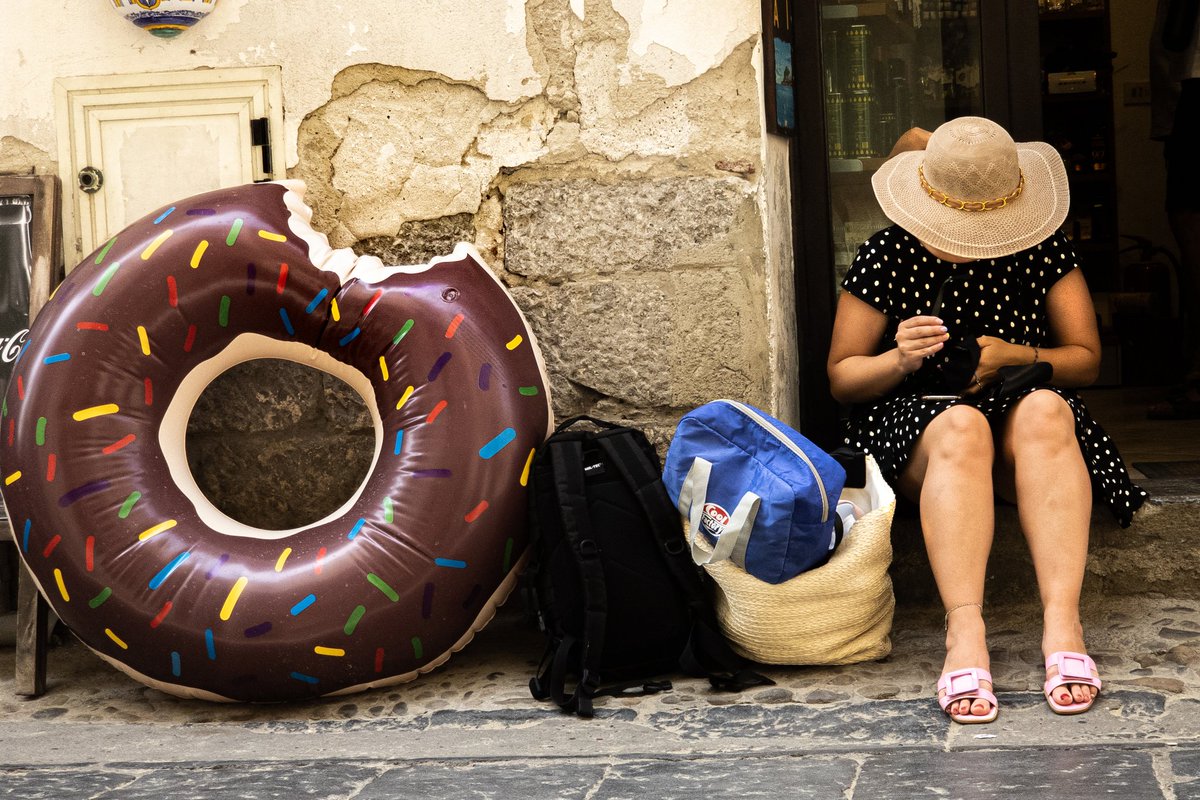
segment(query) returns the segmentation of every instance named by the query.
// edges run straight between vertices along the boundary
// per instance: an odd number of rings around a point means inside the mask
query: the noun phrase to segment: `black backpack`
[[[747,669],[745,660],[734,654],[718,628],[708,598],[707,576],[693,564],[682,532],[680,515],[665,492],[658,456],[641,431],[581,415],[561,424],[538,452],[532,465],[531,520],[531,559],[524,574],[525,597],[547,639],[547,650],[529,687],[535,700],[553,699],[563,710],[591,718],[594,697],[644,694],[671,689],[670,681],[652,679],[678,672],[709,679],[714,688],[733,691],[774,682]],[[571,430],[577,423],[587,420],[601,430]]]

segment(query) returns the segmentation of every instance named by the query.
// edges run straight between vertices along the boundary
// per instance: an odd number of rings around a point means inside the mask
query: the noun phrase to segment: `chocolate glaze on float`
[[[533,335],[510,296],[468,244],[424,266],[386,267],[377,259],[334,249],[310,226],[301,183],[289,182],[224,189],[177,202],[130,225],[74,270],[40,314],[12,374],[3,412],[3,490],[21,554],[56,613],[93,650],[140,681],[173,694],[219,700],[283,700],[358,690],[407,680],[436,666],[469,641],[511,590],[526,543],[525,492],[529,459],[553,426],[546,375]],[[230,519],[205,499],[188,469],[184,449],[187,420],[198,396],[221,371],[254,358],[285,358],[332,373],[360,392],[375,424],[375,456],[367,479],[339,510],[313,524],[286,530],[260,530]]]

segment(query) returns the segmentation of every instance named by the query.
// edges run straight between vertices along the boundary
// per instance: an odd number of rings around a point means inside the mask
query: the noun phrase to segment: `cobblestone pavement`
[[[678,679],[671,693],[639,698],[605,699],[591,721],[568,717],[530,699],[526,685],[542,645],[516,612],[508,609],[445,667],[410,684],[344,697],[286,705],[220,705],[171,698],[127,679],[74,642],[51,650],[48,694],[30,701],[12,695],[13,650],[0,650],[0,797],[73,798],[338,798],[459,797],[498,798],[839,798],[853,800],[924,798],[1149,798],[1200,800],[1200,601],[1192,599],[1091,598],[1084,616],[1089,644],[1102,672],[1105,690],[1091,713],[1074,717],[1053,716],[1042,699],[1037,608],[998,604],[988,610],[993,669],[1002,710],[994,725],[960,726],[948,723],[931,696],[941,664],[941,614],[933,608],[901,608],[895,621],[893,654],[884,661],[847,667],[768,669],[778,685],[734,695],[714,694],[700,680]]]

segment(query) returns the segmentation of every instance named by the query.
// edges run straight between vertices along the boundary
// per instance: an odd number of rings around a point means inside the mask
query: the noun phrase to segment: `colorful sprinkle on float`
[[[506,291],[467,244],[425,266],[393,267],[331,247],[309,224],[300,183],[240,186],[178,201],[127,227],[75,269],[38,316],[3,405],[6,439],[0,450],[4,497],[17,530],[20,553],[57,614],[93,650],[140,681],[173,694],[219,700],[288,700],[402,682],[439,665],[484,625],[511,589],[526,541],[525,494],[530,458],[552,426],[544,366],[529,327]],[[342,509],[310,526],[285,530],[254,529],[226,517],[199,492],[183,451],[187,420],[198,396],[221,371],[254,358],[286,358],[328,371],[360,391],[376,425],[375,457],[368,477]]]

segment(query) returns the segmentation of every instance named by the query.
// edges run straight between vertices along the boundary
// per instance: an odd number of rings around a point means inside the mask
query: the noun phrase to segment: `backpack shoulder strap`
[[[561,708],[586,717],[592,716],[592,699],[599,688],[599,666],[602,655],[607,617],[607,590],[598,545],[594,538],[587,500],[583,469],[583,445],[580,439],[569,439],[552,444],[550,449],[551,471],[564,534],[581,573],[584,607],[583,641],[568,642],[564,652],[557,653],[548,691]],[[572,694],[568,697],[564,687],[568,666],[567,661],[577,647],[579,652],[579,679]]]
[[[650,524],[657,540],[664,545],[679,543],[679,548],[683,546],[682,530],[678,513],[666,492],[660,472],[641,448],[634,443],[633,436],[639,434],[631,429],[601,435],[597,441],[633,493]]]

